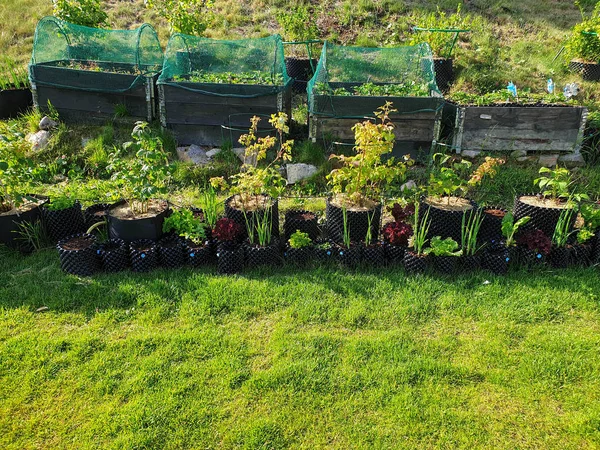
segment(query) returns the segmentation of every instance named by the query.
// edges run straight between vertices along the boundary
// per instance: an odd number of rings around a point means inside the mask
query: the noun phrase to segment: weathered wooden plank
[[[552,133],[545,133],[545,137],[523,137],[523,135],[496,133],[483,134],[479,132],[465,131],[463,136],[463,140],[465,147],[471,150],[480,150],[511,151],[516,150],[539,151],[549,151],[562,152],[573,151],[577,142],[577,130],[570,130],[567,132],[563,131],[559,131]]]
[[[255,106],[260,105],[265,106],[269,106],[273,104],[277,104],[277,93],[271,93],[264,91],[265,95],[250,98],[229,96],[225,95],[209,95],[191,91],[167,85],[163,85],[166,101],[176,103],[181,103],[207,105],[227,105],[242,106],[246,105],[251,106]]]
[[[509,129],[533,130],[542,132],[560,129],[578,129],[581,121],[582,112],[582,108],[570,108],[564,107],[548,108],[526,107],[521,108],[509,107],[501,107],[495,108],[484,107],[480,108],[470,108],[465,111],[464,129],[486,129],[492,127],[503,127]]]
[[[424,119],[410,119],[406,118],[400,121],[394,121],[394,132],[396,140],[409,141],[407,140],[420,141],[430,141],[434,140],[434,134],[435,116],[431,114],[431,117]],[[329,119],[317,117],[316,120],[316,138],[325,135],[330,134],[338,140],[347,141],[354,141],[354,133],[351,129],[358,120],[352,119]]]
[[[219,105],[186,104],[186,103],[177,104],[169,101],[165,103],[165,109],[169,123],[179,123],[215,125],[230,123],[246,127],[250,127],[250,118],[255,115],[260,116],[263,122],[267,122],[270,115],[277,113],[278,110],[276,102],[269,106],[256,106],[252,105],[244,106],[223,104]]]
[[[393,104],[393,108],[398,110],[397,115],[410,114],[422,111],[431,112],[441,108],[443,102],[443,98],[431,97],[396,97],[384,96],[380,97],[362,96],[332,96],[316,95],[314,98],[314,110],[319,113],[325,114],[337,117],[373,117],[376,110],[388,101]]]

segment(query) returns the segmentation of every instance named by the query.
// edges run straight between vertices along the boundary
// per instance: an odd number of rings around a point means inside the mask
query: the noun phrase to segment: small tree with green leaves
[[[202,36],[212,19],[212,8],[214,4],[214,0],[145,0],[146,7],[153,9],[168,22],[172,31],[190,35]]]
[[[591,14],[587,17],[582,3],[578,0],[574,3],[581,11],[582,21],[573,27],[569,38],[565,44],[565,55],[568,63],[571,59],[576,59],[592,63],[598,63],[600,56],[600,40],[598,34],[600,31],[600,2],[597,2]]]
[[[54,16],[71,23],[84,26],[97,28],[106,25],[108,16],[103,9],[101,0],[53,0]]]

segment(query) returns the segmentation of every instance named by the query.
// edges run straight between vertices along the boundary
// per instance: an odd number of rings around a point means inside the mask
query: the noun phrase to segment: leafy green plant
[[[13,156],[4,160],[0,160],[0,212],[5,212],[19,207],[28,201],[34,201],[35,199],[27,194],[31,186],[33,177],[33,164],[30,160],[23,158],[18,158]]]
[[[14,90],[29,88],[29,81],[27,69],[18,65],[13,61],[7,59],[0,64],[0,91],[5,90]]]
[[[574,232],[570,230],[572,223],[573,214],[577,213],[572,209],[564,209],[561,213],[557,222],[552,238],[552,244],[558,248],[565,247],[570,237]]]
[[[571,179],[571,174],[569,169],[557,167],[554,169],[547,168],[542,166],[539,170],[540,177],[534,180],[534,184],[538,186],[541,194],[545,197],[553,199],[564,199],[570,197],[569,188],[572,182]]]
[[[175,211],[168,217],[164,219],[163,226],[163,231],[168,233],[172,231],[178,235],[196,243],[202,243],[206,238],[206,233],[204,225],[200,219],[195,217],[192,211],[188,209],[181,209]]]
[[[597,3],[590,15],[586,17],[585,11],[583,6],[579,0],[574,3],[579,7],[582,17],[582,21],[573,27],[569,38],[565,44],[565,56],[567,60],[576,59],[581,60],[586,62],[597,63],[600,57],[600,40],[597,35],[600,31],[600,2]]]
[[[145,0],[146,7],[154,10],[169,23],[172,32],[179,32],[185,34],[202,36],[213,18],[212,11],[214,0]]]
[[[248,237],[250,244],[258,243],[259,247],[265,247],[271,244],[272,230],[272,216],[270,208],[267,208],[262,211],[255,213],[249,218],[245,210],[243,211],[245,220]]]
[[[329,159],[337,159],[342,163],[342,167],[332,170],[326,177],[334,193],[342,196],[344,201],[350,206],[372,206],[373,202],[381,196],[386,186],[394,182],[403,182],[405,178],[407,167],[413,164],[407,155],[403,161],[397,161],[393,158],[389,158],[386,162],[382,162],[382,156],[392,152],[395,140],[393,125],[390,121],[389,116],[393,111],[391,102],[387,102],[374,113],[379,123],[373,122],[368,120],[354,125],[355,143],[354,149],[357,153],[351,156],[339,155],[331,155]]]
[[[102,0],[53,0],[54,11],[53,15],[61,19],[74,24],[90,27],[100,27],[106,24],[108,18],[107,13],[102,9]]]
[[[268,85],[283,85],[283,75],[280,73],[276,73],[256,71],[244,72],[216,72],[194,71],[189,74],[183,75],[178,75],[173,77],[173,81],[180,82],[203,83],[228,84]]]
[[[45,228],[40,220],[37,220],[33,222],[24,221],[17,224],[17,230],[13,230],[18,236],[15,238],[26,247],[30,248],[34,251],[39,251],[50,246],[50,241]]]
[[[586,227],[583,227],[578,230],[577,235],[577,241],[579,244],[583,244],[587,242],[593,237],[595,236],[595,232],[590,229]]]
[[[543,104],[554,104],[565,105],[572,104],[576,101],[573,99],[567,99],[562,92],[557,92],[552,94],[546,93],[534,93],[525,89],[521,89],[518,98],[514,96],[505,89],[504,90],[488,92],[483,94],[471,93],[457,90],[450,93],[449,100],[460,105],[469,106],[486,106],[510,103],[513,104],[530,105]]]
[[[429,214],[429,208],[421,220],[420,215],[420,206],[419,202],[415,202],[415,209],[413,225],[413,234],[410,239],[410,243],[412,247],[415,254],[420,255],[424,255],[424,247],[428,240],[426,237],[428,233],[430,225]]]
[[[112,179],[119,183],[123,197],[127,202],[133,214],[147,213],[150,199],[166,192],[168,184],[173,168],[169,163],[167,154],[164,150],[162,140],[155,136],[148,124],[144,122],[136,122],[131,135],[133,140],[124,144],[121,149],[116,149],[111,156],[112,163],[107,167],[112,173]],[[134,157],[128,158],[126,152],[135,152]]]
[[[461,256],[463,252],[459,248],[459,244],[453,239],[449,237],[443,240],[440,236],[436,236],[431,239],[430,247],[424,250],[425,255],[432,254],[435,256]]]
[[[582,204],[580,207],[580,213],[584,221],[584,226],[592,231],[597,230],[600,226],[600,207],[596,204]]]
[[[201,194],[201,203],[204,216],[204,220],[210,229],[214,229],[219,216],[219,209],[220,203],[217,196],[216,192],[212,186],[208,186]]]
[[[67,193],[64,193],[58,196],[53,197],[51,201],[45,205],[45,208],[51,211],[58,211],[67,209],[73,207],[77,200]]]
[[[515,237],[520,227],[521,227],[528,223],[531,219],[531,217],[527,216],[521,218],[515,222],[514,217],[509,211],[504,217],[502,221],[501,227],[502,233],[505,239],[505,247],[511,247],[516,245],[516,241]]]
[[[418,83],[414,81],[408,81],[404,83],[382,84],[377,84],[370,82],[361,84],[349,90],[343,87],[331,88],[328,83],[320,82],[315,84],[315,91],[317,95],[344,96],[382,96],[405,97],[419,97],[431,95],[431,87],[426,83]]]
[[[319,35],[319,31],[316,22],[312,16],[308,6],[302,5],[278,14],[276,16],[277,21],[283,31],[284,38],[288,41],[305,41],[318,39]]]
[[[461,248],[464,255],[471,256],[475,254],[479,249],[477,245],[478,234],[484,219],[482,209],[472,210],[462,215],[461,236]]]
[[[304,248],[309,246],[313,243],[308,234],[297,229],[290,237],[288,241],[290,248],[297,249]]]
[[[374,209],[370,214],[367,210],[367,231],[365,237],[365,246],[369,247],[372,243],[373,238],[372,231],[372,222],[376,211]]]
[[[350,229],[348,221],[348,215],[347,208],[343,207],[342,209],[343,225],[343,233],[342,237],[343,243],[346,248],[350,248],[351,244]]]

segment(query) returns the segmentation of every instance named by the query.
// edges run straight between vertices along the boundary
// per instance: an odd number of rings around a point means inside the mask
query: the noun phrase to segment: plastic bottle
[[[517,88],[515,84],[511,81],[510,81],[507,86],[507,89],[510,94],[514,97],[517,97]]]
[[[552,79],[550,77],[547,81],[547,90],[549,94],[553,94],[554,93],[555,85]]]

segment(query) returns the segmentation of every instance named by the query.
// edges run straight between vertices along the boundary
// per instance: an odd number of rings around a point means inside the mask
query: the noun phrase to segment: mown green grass
[[[4,250],[0,251],[0,447],[8,449],[39,448],[501,448],[583,449],[600,446],[600,324],[598,271],[594,268],[557,272],[515,273],[501,279],[484,273],[452,279],[438,276],[406,277],[401,270],[367,270],[353,273],[333,267],[304,270],[281,268],[253,271],[233,278],[214,275],[214,269],[161,271],[145,274],[99,275],[88,280],[62,274],[52,249],[25,258]]]

